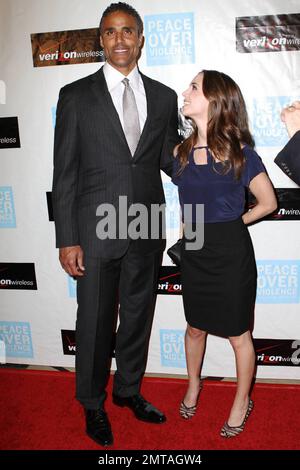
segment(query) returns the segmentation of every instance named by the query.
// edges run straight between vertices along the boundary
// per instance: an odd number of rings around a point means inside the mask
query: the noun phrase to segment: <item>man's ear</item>
[[[103,49],[104,48],[103,43],[102,36],[100,35],[99,39],[100,45]]]
[[[139,37],[139,46],[141,49],[144,45],[144,43],[145,39],[143,35],[141,34]]]

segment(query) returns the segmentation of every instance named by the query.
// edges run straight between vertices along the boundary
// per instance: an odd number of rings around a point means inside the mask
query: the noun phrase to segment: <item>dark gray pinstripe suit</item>
[[[109,362],[112,334],[116,320],[116,304],[120,303],[120,324],[117,335],[116,356],[118,370],[114,382],[114,392],[119,395],[128,396],[138,392],[146,364],[147,350],[151,328],[155,288],[162,251],[166,245],[164,239],[131,241],[127,239],[101,240],[96,237],[96,226],[99,219],[96,215],[96,208],[102,203],[112,203],[117,209],[119,195],[127,196],[129,204],[142,203],[148,206],[165,202],[160,173],[160,168],[170,175],[172,170],[172,150],[179,140],[177,129],[177,97],[174,91],[162,84],[142,75],[147,101],[147,119],[135,155],[131,156],[118,115],[108,91],[102,68],[94,74],[65,86],[61,91],[57,108],[54,150],[53,208],[56,231],[57,247],[80,245],[84,253],[85,276],[78,279],[78,310],[76,330],[76,349],[77,397],[86,408],[97,408],[105,399],[105,388],[110,366]]]

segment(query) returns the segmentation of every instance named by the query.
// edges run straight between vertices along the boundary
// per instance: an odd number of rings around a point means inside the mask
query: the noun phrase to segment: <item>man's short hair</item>
[[[113,3],[108,6],[103,13],[101,18],[99,28],[100,32],[100,36],[101,34],[102,24],[105,17],[106,17],[112,13],[119,11],[126,13],[131,16],[135,18],[137,26],[139,36],[144,33],[143,32],[143,22],[138,12],[130,5],[126,3],[122,2],[117,2],[119,3]]]

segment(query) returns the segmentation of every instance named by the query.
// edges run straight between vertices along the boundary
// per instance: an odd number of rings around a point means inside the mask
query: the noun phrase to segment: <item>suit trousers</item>
[[[134,250],[135,241],[131,241],[128,250],[122,258],[116,259],[111,259],[84,257],[85,274],[77,280],[77,296],[78,306],[76,328],[76,397],[86,409],[97,409],[102,406],[106,397],[106,387],[110,372],[114,335],[119,312],[119,324],[116,335],[115,353],[117,370],[114,376],[113,393],[124,397],[133,395],[139,392],[141,382],[146,366],[149,340],[151,331],[156,295],[157,283],[162,255],[161,251],[145,255],[138,253]]]

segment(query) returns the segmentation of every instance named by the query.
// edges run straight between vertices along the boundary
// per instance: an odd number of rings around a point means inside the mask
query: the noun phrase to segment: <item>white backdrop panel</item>
[[[49,223],[45,192],[52,190],[53,116],[60,86],[94,72],[99,68],[99,63],[33,68],[30,33],[71,30],[97,27],[102,12],[108,4],[102,0],[0,0],[0,65],[0,117],[18,116],[21,144],[21,149],[0,150],[1,165],[0,186],[12,186],[16,215],[16,228],[1,229],[0,263],[35,263],[38,291],[1,290],[1,320],[5,322],[26,322],[30,323],[34,353],[32,358],[10,357],[8,362],[64,366],[74,366],[74,357],[62,354],[61,329],[73,330],[75,326],[76,308],[75,298],[69,296],[68,280],[59,265],[55,245],[53,221]],[[235,17],[299,13],[299,0],[242,1],[236,0],[179,0],[175,3],[171,0],[160,1],[132,0],[131,4],[140,12],[141,16],[192,12],[194,16],[194,46],[195,59],[193,63],[148,66],[145,47],[140,62],[140,68],[147,75],[163,82],[176,90],[182,103],[181,94],[195,74],[203,68],[222,70],[238,82],[246,99],[251,120],[253,116],[254,100],[267,97],[287,97],[291,100],[300,96],[300,74],[299,51],[272,53],[236,53]],[[147,372],[185,374],[182,336],[185,326],[181,296],[158,296],[156,311],[149,353]],[[270,222],[260,223],[250,229],[255,249],[257,260],[299,260],[300,252],[300,221]],[[254,337],[261,338],[295,339],[300,337],[299,300],[294,303],[257,303]],[[229,343],[224,339],[210,336],[203,371],[204,375],[235,376],[233,356]],[[275,165],[273,161],[281,146],[276,144],[272,146],[258,145],[257,150],[262,157],[275,187],[288,188],[297,187]],[[299,367],[258,367],[258,377],[299,378]],[[168,232],[168,246],[177,239],[178,232],[176,227]],[[170,260],[164,255],[164,264],[170,264]],[[170,180],[164,175],[165,183]]]

